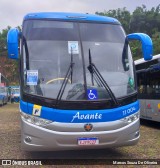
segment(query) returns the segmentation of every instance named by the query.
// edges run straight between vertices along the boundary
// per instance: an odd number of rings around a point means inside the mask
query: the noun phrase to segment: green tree
[[[137,7],[134,11],[131,18],[130,25],[130,32],[141,32],[146,33],[151,36],[153,35],[151,34],[154,34],[157,30],[160,31],[160,5],[159,5],[155,8],[150,9],[152,10],[147,10],[145,5],[142,5],[142,7]]]
[[[117,10],[112,10],[101,12],[96,12],[96,14],[113,17],[119,20],[121,23],[127,34],[138,32],[145,33],[149,35],[152,39],[153,43],[154,51],[153,55],[160,53],[160,5],[159,5],[148,10],[147,9],[145,5],[140,6],[142,7],[138,7],[131,13],[125,8],[119,9],[121,8],[115,9]],[[141,53],[142,55],[141,48],[141,43],[139,42],[133,41],[135,42],[130,42],[131,49],[133,56],[134,59],[138,59],[141,58]]]
[[[7,34],[11,27],[9,25],[7,28],[2,30],[0,33],[0,73],[1,73],[9,80],[11,85],[16,84],[14,85],[18,84],[19,80],[18,77],[18,65],[17,61],[11,60],[7,58]]]
[[[129,11],[124,7],[125,8],[120,9],[122,8],[115,9],[117,10],[112,10],[101,12],[96,12],[96,14],[105,16],[112,17],[118,19],[123,26],[123,27],[127,34],[128,32],[129,34],[129,24],[127,23],[130,23],[131,15]]]
[[[154,55],[159,54],[160,52],[160,32],[156,31],[152,36],[152,38],[154,49]]]
[[[7,56],[7,52],[6,51],[7,47],[6,44],[6,40],[7,34],[11,27],[9,25],[7,28],[2,30],[2,32],[0,32],[0,56],[3,56],[1,55],[6,56]]]

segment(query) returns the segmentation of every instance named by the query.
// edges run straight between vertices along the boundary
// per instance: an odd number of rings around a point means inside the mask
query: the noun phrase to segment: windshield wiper
[[[57,96],[56,101],[56,106],[57,106],[59,102],[60,102],[62,97],[67,84],[68,80],[70,77],[71,75],[71,85],[72,83],[73,69],[73,67],[75,63],[73,62],[73,58],[72,47],[71,50],[71,61],[67,71],[65,77],[63,81],[60,89]]]
[[[113,101],[116,106],[120,105],[119,104],[114,94],[103,77],[97,68],[93,62],[92,64],[92,59],[90,49],[89,50],[89,66],[87,67],[91,75],[92,86],[93,85],[94,87],[94,78],[96,82],[97,82],[98,86],[102,87],[103,86],[107,91],[109,95]]]

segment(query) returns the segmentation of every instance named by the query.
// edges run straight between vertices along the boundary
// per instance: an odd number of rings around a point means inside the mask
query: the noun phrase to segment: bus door
[[[151,100],[147,100],[146,98],[145,103],[146,107],[145,105],[146,109],[144,110],[146,111],[146,115],[145,119],[147,119],[152,120],[153,118],[155,109],[154,108],[154,102]]]
[[[145,105],[146,117],[144,118],[155,121],[160,121],[160,69],[157,69],[155,65],[153,65],[147,70],[145,74],[146,74],[146,88],[145,101]]]
[[[146,76],[145,72],[140,70],[141,71],[137,71],[137,77],[138,93],[138,98],[140,101],[140,114],[141,118],[145,119],[147,115],[146,112],[146,98],[145,100],[146,94],[146,86],[145,82],[146,80]]]
[[[144,99],[140,99],[140,118],[146,119],[147,114],[146,105],[146,100]]]

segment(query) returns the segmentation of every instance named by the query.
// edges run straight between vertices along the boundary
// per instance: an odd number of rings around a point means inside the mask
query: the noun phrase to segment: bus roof
[[[152,61],[156,59],[160,59],[160,54],[154,56],[153,55],[152,60],[148,61],[145,61],[144,58],[139,59],[134,61],[135,65],[143,64],[143,63]]]
[[[105,22],[115,24],[120,24],[120,23],[117,19],[109,17],[96,15],[90,14],[75,13],[71,13],[55,12],[41,12],[39,13],[31,13],[27,14],[24,18],[24,20],[33,19],[47,19],[64,20],[68,21],[71,20],[78,21],[76,20],[80,21],[81,20],[86,21],[90,21]]]

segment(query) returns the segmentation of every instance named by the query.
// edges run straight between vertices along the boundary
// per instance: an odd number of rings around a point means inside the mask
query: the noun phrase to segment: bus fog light
[[[138,130],[135,134],[135,137],[138,137],[140,134]]]
[[[47,125],[48,124],[52,123],[52,121],[44,119],[30,115],[25,113],[21,112],[21,117],[26,121],[35,125],[40,126],[42,127]]]
[[[30,142],[32,141],[32,138],[28,136],[25,138],[25,141],[29,143]]]

